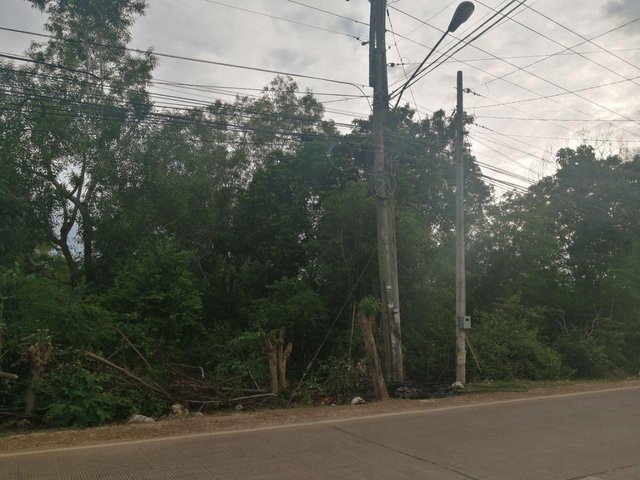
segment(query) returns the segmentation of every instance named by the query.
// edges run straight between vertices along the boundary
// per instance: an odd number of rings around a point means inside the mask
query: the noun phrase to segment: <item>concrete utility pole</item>
[[[466,382],[466,329],[468,325],[468,320],[466,316],[466,290],[465,267],[465,250],[464,209],[464,169],[463,160],[464,142],[463,77],[462,71],[457,71],[457,80],[456,136],[455,143],[456,177],[456,297],[456,349],[457,353],[456,370],[456,386],[463,387]]]
[[[373,155],[377,225],[378,259],[382,306],[382,317],[385,343],[385,370],[388,382],[404,382],[404,377],[397,269],[395,230],[394,177],[391,156],[385,156],[385,134],[389,100],[385,36],[386,32],[386,0],[371,0],[370,33],[370,85],[374,90],[373,121]]]

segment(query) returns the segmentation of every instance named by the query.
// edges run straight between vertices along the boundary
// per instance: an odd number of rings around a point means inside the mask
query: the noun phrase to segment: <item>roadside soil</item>
[[[560,382],[536,384],[523,384],[527,391],[495,391],[480,393],[466,393],[453,397],[425,400],[409,400],[395,399],[384,402],[374,402],[361,405],[298,407],[287,409],[214,413],[201,417],[171,418],[148,424],[116,424],[96,428],[77,430],[39,431],[17,434],[12,434],[0,437],[0,454],[14,452],[40,450],[89,445],[213,432],[235,431],[281,425],[328,421],[397,412],[424,411],[453,406],[476,404],[506,400],[584,392],[627,387],[640,387],[640,379],[599,382]]]

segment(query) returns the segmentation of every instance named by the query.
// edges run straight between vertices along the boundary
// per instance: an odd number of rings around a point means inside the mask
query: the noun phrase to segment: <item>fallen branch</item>
[[[150,370],[152,369],[151,366],[147,360],[137,348],[129,339],[118,327],[114,325],[113,327],[123,338],[132,348],[138,355]]]
[[[263,389],[252,389],[242,388],[224,387],[220,387],[219,390],[225,392],[232,392],[249,393],[253,393],[260,394],[269,393],[267,390]]]
[[[156,383],[152,381],[143,379],[130,372],[129,370],[91,352],[85,351],[84,355],[89,358],[96,360],[120,372],[130,379],[151,390],[155,393],[173,401],[174,399],[166,390]]]
[[[268,397],[278,397],[278,395],[274,393],[264,393],[262,394],[243,396],[230,399],[229,398],[229,402],[235,402],[254,399]]]

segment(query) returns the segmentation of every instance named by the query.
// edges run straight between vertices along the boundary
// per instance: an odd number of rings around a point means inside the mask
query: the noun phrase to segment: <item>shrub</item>
[[[481,371],[472,360],[467,362],[472,376],[496,380],[527,379],[536,380],[558,378],[561,372],[561,364],[560,355],[549,346],[544,344],[538,332],[538,325],[544,322],[544,310],[526,307],[520,303],[519,297],[515,296],[500,301],[491,313],[480,313],[476,326],[469,334],[470,342],[479,359]]]
[[[45,375],[39,398],[39,410],[42,414],[42,420],[45,425],[57,427],[70,426],[81,427],[94,426],[113,421],[124,419],[134,413],[143,413],[149,415],[156,415],[167,409],[166,405],[129,385],[109,374],[90,370],[83,366],[80,360],[71,361],[67,358]]]
[[[604,347],[592,339],[587,339],[582,335],[577,332],[571,332],[561,336],[555,341],[554,346],[561,356],[566,376],[573,376],[591,378],[601,377],[611,373],[614,367]]]

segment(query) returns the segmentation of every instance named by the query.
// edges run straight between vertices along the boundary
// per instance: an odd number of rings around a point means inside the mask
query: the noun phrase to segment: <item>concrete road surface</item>
[[[239,432],[199,434],[175,438],[147,440],[117,444],[52,450],[32,453],[0,454],[0,479],[76,479],[80,480],[103,479],[170,479],[309,480],[322,479],[341,480],[406,479],[455,480],[640,480],[640,387],[622,389],[438,409],[416,413],[388,414],[366,418],[270,428]]]

